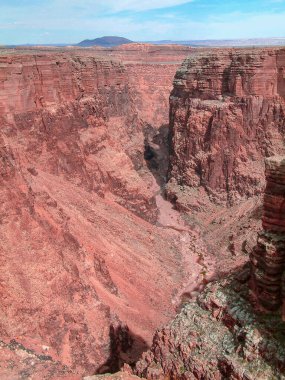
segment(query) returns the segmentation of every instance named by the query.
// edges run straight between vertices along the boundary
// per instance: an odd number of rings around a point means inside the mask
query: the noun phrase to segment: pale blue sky
[[[0,0],[0,44],[43,43],[75,43],[87,38],[94,38],[106,35],[114,35],[123,36],[137,41],[171,39],[175,40],[198,39],[219,39],[242,38],[271,37],[285,37],[285,0],[194,0],[190,1],[176,0],[50,0]]]

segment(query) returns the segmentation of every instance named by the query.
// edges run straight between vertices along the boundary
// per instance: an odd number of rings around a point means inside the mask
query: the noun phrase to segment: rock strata
[[[254,291],[260,304],[266,309],[270,311],[277,310],[283,302],[284,290],[285,252],[285,160],[284,156],[277,156],[266,159],[265,163],[266,169],[266,186],[264,198],[264,206],[262,222],[263,230],[259,233],[256,246],[252,250],[251,255],[252,271]]]
[[[73,50],[50,54],[42,50],[0,56],[0,182],[0,280],[1,305],[0,320],[1,347],[4,353],[0,358],[0,378],[7,374],[11,360],[15,363],[18,356],[24,358],[13,368],[12,377],[21,371],[28,371],[34,379],[41,379],[42,367],[46,369],[45,378],[89,375],[119,370],[124,362],[133,364],[150,343],[156,327],[165,324],[173,317],[178,300],[184,289],[183,300],[188,300],[204,288],[212,273],[209,263],[208,250],[198,225],[190,217],[184,225],[180,216],[162,196],[161,191],[152,174],[156,175],[157,182],[163,185],[168,161],[167,129],[168,119],[167,100],[172,78],[181,57],[189,53],[187,49],[143,46],[126,47],[110,50],[112,61],[103,49]],[[187,190],[183,209],[189,210],[189,199],[195,203],[192,189],[199,189],[214,202],[231,204],[242,198],[260,194],[263,183],[261,158],[276,151],[283,153],[284,111],[284,50],[205,52],[186,61],[177,75],[171,99],[171,163],[168,193]],[[152,356],[146,356],[149,365],[154,358],[156,368],[160,346],[166,343],[165,355],[175,361],[164,365],[164,353],[157,374],[184,378],[193,374],[214,379],[229,370],[238,380],[242,369],[237,363],[243,359],[236,344],[243,335],[240,320],[232,310],[239,302],[239,295],[223,293],[229,282],[208,286],[188,315],[192,324],[176,339],[175,330],[170,339],[164,334]],[[243,350],[247,359],[253,357],[253,376],[260,379],[263,373],[255,368],[261,363],[265,374],[274,375],[276,370],[257,358],[263,347],[256,347],[256,336],[249,333]],[[207,208],[207,223],[220,225],[220,229],[247,228],[246,205],[241,209],[236,208],[235,223],[226,227],[227,216],[217,213],[217,222]],[[188,342],[194,357],[206,346],[207,354],[187,364],[189,349],[184,347],[184,340]],[[233,257],[239,254],[232,231],[228,244]],[[213,334],[222,347],[220,352],[209,339],[213,323],[217,327]],[[142,364],[137,366],[137,373],[148,377],[154,374]],[[197,190],[197,210],[206,203]],[[278,355],[273,352],[276,369],[283,365]],[[216,250],[213,261],[225,266]],[[207,334],[196,344],[197,336],[205,330]],[[276,225],[275,220],[268,215],[267,224]],[[229,352],[238,354],[232,358],[223,359]],[[124,64],[115,61],[125,55]],[[213,295],[213,302],[207,301],[209,292]],[[221,315],[226,325],[219,325]],[[177,358],[176,349],[184,358]],[[192,345],[187,336],[195,338]],[[224,334],[227,342],[219,341]],[[143,51],[141,61],[137,51]],[[34,359],[37,369],[32,370]],[[252,209],[252,219],[257,215]]]
[[[230,50],[199,52],[187,58],[175,76],[174,87],[170,99],[170,133],[172,152],[171,152],[168,190],[170,198],[184,205],[184,209],[191,209],[191,198],[195,197],[195,189],[204,189],[209,199],[215,203],[232,205],[248,198],[262,193],[264,185],[263,158],[277,154],[285,154],[284,114],[285,110],[284,85],[285,49],[252,49]],[[185,194],[189,191],[189,201],[187,206],[187,200],[179,199],[181,192]]]
[[[171,300],[184,281],[184,270],[181,266],[181,250],[177,235],[149,223],[157,220],[158,211],[151,186],[135,168],[143,166],[144,140],[144,113],[134,100],[140,96],[134,87],[135,73],[143,72],[143,66],[129,70],[121,62],[99,57],[96,51],[76,52],[27,51],[0,55],[0,263],[1,267],[0,282],[1,307],[0,316],[0,338],[4,347],[0,356],[0,378],[7,376],[10,361],[16,362],[18,355],[25,358],[12,368],[11,375],[15,379],[23,371],[38,379],[60,378],[60,373],[78,377],[119,368],[123,362],[133,363],[148,345],[157,326],[167,321],[176,312]],[[157,83],[167,80],[152,97],[157,116],[152,119],[149,109],[147,123],[155,123],[154,128],[167,119],[166,100],[176,65],[166,70]],[[153,86],[150,73],[146,75],[140,94],[146,97]],[[49,355],[48,361],[35,360],[35,371],[30,363],[43,355]],[[12,340],[25,349],[13,350]],[[43,366],[49,367],[45,375],[41,374]]]
[[[155,334],[152,347],[147,353],[143,354],[142,359],[137,363],[135,373],[148,379],[158,379],[221,380],[227,379],[238,380],[253,380],[284,379],[285,362],[284,339],[284,325],[275,315],[267,316],[261,316],[255,313],[249,302],[249,290],[247,282],[250,274],[248,266],[236,271],[236,275],[230,275],[226,279],[210,283],[194,302],[186,304],[174,320]]]
[[[140,125],[130,91],[127,71],[122,64],[90,56],[80,56],[68,54],[0,56],[1,69],[0,116],[2,128],[2,134],[7,146],[18,144],[19,154],[22,160],[27,160],[31,167],[47,170],[52,174],[61,175],[88,190],[103,194],[110,193],[121,204],[141,216],[153,221],[156,219],[155,201],[139,176],[133,169],[133,164],[127,148],[123,147],[131,136],[136,134]],[[116,171],[116,162],[120,162],[121,172]],[[128,126],[133,129],[128,134]]]

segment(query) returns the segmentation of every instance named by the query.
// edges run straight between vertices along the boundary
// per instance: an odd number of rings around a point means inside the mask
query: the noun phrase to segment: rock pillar
[[[253,286],[256,296],[261,306],[268,311],[273,311],[278,310],[283,303],[285,304],[285,208],[285,156],[276,156],[266,159],[265,166],[266,164],[266,186],[264,198],[264,206],[262,222],[263,230],[258,234],[257,244],[254,248],[251,255]],[[283,308],[283,320],[285,316],[285,306]]]

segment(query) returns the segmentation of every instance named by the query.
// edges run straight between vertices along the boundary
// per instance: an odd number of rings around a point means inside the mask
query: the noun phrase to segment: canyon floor
[[[264,183],[264,157],[285,152],[284,137],[284,76],[280,71],[285,66],[284,49],[197,49],[173,45],[155,46],[144,44],[132,44],[112,49],[94,48],[66,48],[0,49],[0,200],[0,290],[1,296],[0,327],[0,379],[80,379],[84,377],[118,371],[126,364],[132,367],[152,345],[155,331],[168,323],[206,288],[248,262],[250,250],[261,227],[262,203]],[[142,361],[137,368],[137,375],[156,378]],[[179,374],[172,372],[173,378],[186,378],[183,371]],[[135,376],[117,373],[117,378]]]

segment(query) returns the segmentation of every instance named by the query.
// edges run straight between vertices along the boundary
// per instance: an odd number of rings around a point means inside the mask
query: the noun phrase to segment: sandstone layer
[[[280,308],[284,295],[284,259],[285,245],[284,234],[285,160],[284,156],[276,156],[266,159],[266,185],[262,218],[263,230],[259,233],[256,246],[249,249],[251,262],[220,280],[212,282],[191,302],[186,303],[173,322],[156,332],[151,349],[142,355],[142,359],[136,365],[134,373],[149,379],[207,379],[211,380],[234,379],[238,380],[271,379],[285,379],[284,349],[285,326],[280,317]],[[284,318],[284,302],[283,304],[283,320]]]
[[[284,295],[283,284],[285,265],[285,215],[284,211],[285,197],[285,157],[280,156],[268,158],[266,161],[266,181],[267,181],[264,198],[264,206],[262,222],[263,226],[263,230],[259,233],[256,245],[250,253],[252,266],[253,289],[259,303],[267,310],[272,311],[277,310],[282,304]]]
[[[194,199],[203,189],[212,202],[231,205],[261,193],[264,186],[263,157],[284,153],[284,135],[285,79],[284,75],[285,65],[285,49],[229,50],[192,54],[183,64],[176,75],[170,101],[171,162],[169,191],[172,198],[179,198],[180,188],[187,188]],[[182,206],[191,209],[191,200],[181,199]]]
[[[124,362],[133,364],[150,343],[154,330],[172,318],[180,302],[192,298],[217,274],[243,263],[247,257],[240,254],[247,234],[252,235],[257,227],[260,209],[258,204],[264,183],[262,158],[271,154],[284,152],[284,50],[277,49],[249,50],[201,51],[186,60],[177,74],[171,96],[170,140],[168,134],[168,99],[174,74],[183,58],[193,50],[179,47],[126,46],[115,49],[82,49],[15,51],[8,55],[0,54],[0,201],[0,258],[2,270],[0,276],[0,291],[3,301],[0,316],[0,332],[1,336],[0,375],[6,376],[13,362],[12,377],[23,371],[38,379],[55,379],[67,376],[77,377],[119,370]],[[170,162],[167,195],[184,214],[177,211],[163,197],[170,152]],[[213,359],[214,366],[220,363],[236,371],[237,365]],[[198,366],[185,364],[189,373]],[[142,363],[141,373],[151,376]],[[225,245],[230,253],[230,258],[222,252]],[[177,373],[167,369],[165,373],[175,377]],[[274,373],[275,369],[265,367],[268,374]],[[200,312],[197,305],[191,315]],[[208,308],[202,300],[199,307]],[[221,325],[217,332],[226,332]]]
[[[251,263],[231,275],[209,284],[196,299],[185,305],[174,321],[156,332],[151,348],[136,365],[135,374],[151,379],[269,379],[284,379],[284,325],[277,310],[282,302],[284,262],[283,210],[284,196],[284,162],[282,156],[266,160],[266,171],[267,185],[264,199],[263,232],[259,234],[257,246],[252,250],[253,234],[246,231],[236,231],[242,222],[249,231],[261,216],[260,200],[265,184],[263,158],[277,153],[284,154],[284,49],[276,50],[266,49],[261,50],[230,50],[222,52],[196,54],[186,60],[176,75],[170,101],[171,106],[170,115],[170,169],[167,190],[168,197],[174,201],[178,209],[188,211],[188,218],[192,223],[200,216],[202,228],[208,225],[219,218],[219,226],[210,228],[210,239],[219,234],[224,238],[230,230],[229,249],[234,255],[240,256],[235,247],[237,234],[244,235],[243,248],[245,254],[251,253]],[[263,309],[258,308],[251,292],[252,277],[257,298]],[[212,243],[218,258],[222,254],[219,240]]]

